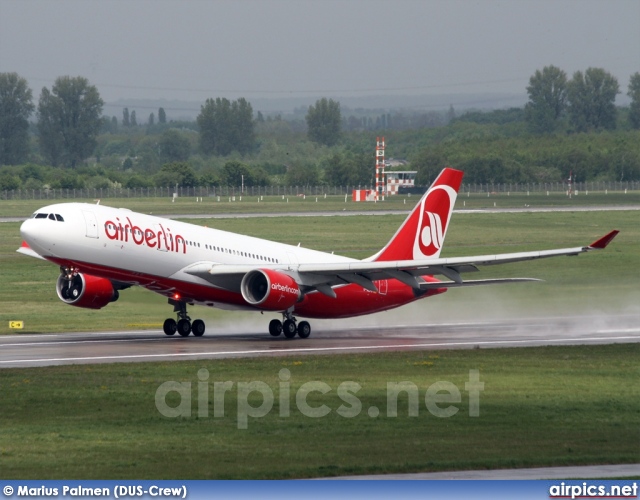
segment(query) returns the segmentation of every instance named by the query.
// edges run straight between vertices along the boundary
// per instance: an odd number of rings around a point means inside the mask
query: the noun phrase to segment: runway
[[[297,355],[311,355],[417,350],[474,349],[509,347],[622,343],[640,343],[640,314],[603,317],[574,316],[525,319],[476,323],[471,322],[358,328],[341,329],[317,328],[308,339],[273,338],[266,333],[216,333],[214,324],[201,338],[192,337],[166,336],[159,330],[149,331],[97,332],[35,335],[29,334],[4,336],[0,337],[0,368],[30,367],[75,364],[166,361]]]

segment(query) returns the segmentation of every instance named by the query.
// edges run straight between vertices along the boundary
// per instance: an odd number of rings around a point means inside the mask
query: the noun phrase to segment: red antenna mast
[[[384,201],[385,191],[385,174],[384,169],[385,165],[384,156],[385,142],[384,137],[377,137],[376,154],[376,199],[379,200]]]

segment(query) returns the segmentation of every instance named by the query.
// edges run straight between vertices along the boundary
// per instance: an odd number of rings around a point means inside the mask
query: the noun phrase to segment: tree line
[[[36,111],[38,144],[41,152],[47,162],[53,166],[64,166],[73,168],[94,153],[97,145],[97,137],[102,128],[113,131],[118,122],[113,116],[111,120],[102,118],[103,101],[96,87],[90,84],[86,78],[64,76],[56,79],[51,89],[43,87]],[[257,148],[253,107],[244,97],[232,102],[225,98],[206,99],[196,120],[198,126],[200,151],[205,155],[227,156],[235,151],[244,156]],[[35,108],[27,81],[14,73],[0,73],[0,107],[2,111],[0,126],[0,165],[20,164],[26,160],[29,152],[28,121]],[[330,99],[322,98],[307,113],[308,135],[311,140],[330,146],[336,144],[340,138],[341,121],[339,103]],[[135,110],[124,108],[122,122],[124,128],[136,127],[138,123]],[[166,123],[166,114],[161,107],[158,113],[160,124]],[[147,121],[150,126],[156,124],[153,112]]]
[[[58,77],[51,89],[43,88],[36,107],[26,80],[15,73],[0,73],[0,164],[13,167],[0,167],[0,189],[31,187],[142,187],[176,185],[248,185],[291,184],[369,185],[373,180],[373,143],[376,133],[384,132],[395,156],[406,158],[419,173],[418,180],[424,184],[433,178],[433,172],[448,164],[466,170],[469,182],[524,182],[564,178],[570,169],[578,170],[584,179],[605,178],[616,180],[640,179],[640,160],[637,131],[640,127],[640,72],[631,76],[627,90],[632,104],[626,109],[615,108],[615,96],[621,92],[617,80],[601,68],[591,68],[576,72],[570,80],[561,69],[549,65],[531,76],[527,90],[530,99],[525,107],[486,113],[469,112],[456,117],[452,107],[437,120],[418,122],[405,121],[401,131],[390,126],[402,120],[390,113],[382,113],[374,126],[369,120],[367,127],[341,115],[340,103],[324,97],[306,109],[304,128],[279,117],[265,117],[244,98],[233,101],[224,98],[206,99],[195,122],[169,121],[163,108],[149,115],[146,125],[140,124],[134,110],[124,108],[120,127],[117,118],[102,116],[103,102],[96,87],[83,77]],[[624,130],[613,131],[623,118]],[[51,167],[64,168],[54,176]],[[35,111],[35,123],[29,122]]]
[[[535,72],[526,88],[530,99],[525,107],[526,122],[532,132],[542,134],[555,132],[566,120],[574,132],[587,132],[597,130],[612,130],[616,128],[617,109],[615,105],[615,99],[620,90],[617,79],[601,68],[589,68],[584,72],[576,71],[570,81],[564,71],[554,66],[548,66]],[[629,119],[635,128],[640,128],[640,73],[638,72],[631,76],[627,93],[632,101],[629,114]]]

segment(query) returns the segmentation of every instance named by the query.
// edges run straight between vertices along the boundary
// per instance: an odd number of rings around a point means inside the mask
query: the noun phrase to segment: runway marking
[[[0,343],[4,347],[21,347],[32,346],[61,345],[82,344],[87,343],[91,344],[128,342],[163,341],[172,339],[179,340],[183,337],[177,336],[162,336],[158,335],[150,338],[144,338],[140,337],[127,339],[97,339],[79,340],[57,341],[28,342]],[[477,326],[473,324],[447,324],[445,325],[435,325],[442,328],[450,327],[463,328]],[[434,325],[420,325],[412,327],[406,326],[397,327],[404,329],[415,329],[423,327],[434,327]],[[208,339],[222,340],[227,339],[230,337],[219,336],[208,337]],[[373,328],[361,327],[352,330],[366,332]],[[628,332],[624,330],[618,333],[630,333],[636,331],[640,331],[640,329],[630,329]],[[617,330],[594,332],[597,333],[617,333]],[[325,333],[330,333],[334,334],[342,330],[326,330]],[[136,333],[138,332],[121,332],[118,334]],[[18,336],[6,337],[9,338],[22,338]],[[389,335],[389,339],[398,338]],[[251,333],[237,335],[254,335]],[[405,337],[411,337],[411,335],[402,335]],[[520,325],[523,326],[537,326],[535,325]],[[345,341],[351,337],[344,337]],[[33,335],[30,337],[37,337],[37,335]],[[419,338],[414,335],[413,338]],[[499,326],[494,327],[499,329]]]
[[[446,346],[485,345],[534,343],[535,344],[554,342],[590,342],[624,340],[640,340],[640,336],[623,336],[619,337],[597,337],[532,340],[503,340],[489,341],[436,343],[358,346],[330,347],[291,348],[281,349],[269,349],[238,351],[201,352],[185,353],[148,354],[65,358],[31,359],[10,360],[0,361],[0,364],[33,363],[75,361],[91,361],[115,359],[155,358],[180,357],[239,355],[278,353],[336,351],[400,348],[441,347]]]
[[[9,335],[0,336],[0,340],[18,338],[22,339],[27,338],[43,338],[72,336],[93,335],[97,336],[102,335],[106,336],[111,335],[139,334],[150,333],[158,333],[154,330],[131,330],[129,331],[99,332],[83,332],[61,333],[56,334],[54,333],[29,334]]]
[[[624,329],[617,329],[603,330],[599,330],[594,333],[598,334],[621,333],[633,333],[640,332],[640,328],[628,328]]]
[[[50,341],[52,342],[36,342],[14,343],[1,344],[5,347],[19,347],[32,346],[55,345],[61,346],[65,345],[89,343],[94,344],[105,343],[128,342],[160,341],[166,338],[158,336],[153,338],[144,338],[122,339],[92,340],[74,340],[58,342]]]

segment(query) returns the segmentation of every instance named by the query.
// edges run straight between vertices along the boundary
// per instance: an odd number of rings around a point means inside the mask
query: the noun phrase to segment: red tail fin
[[[369,259],[375,261],[413,260],[438,257],[442,247],[459,188],[464,172],[446,167],[439,175],[390,241],[380,252]]]

